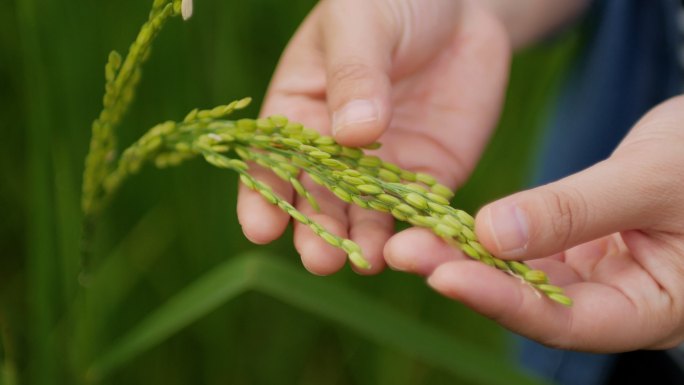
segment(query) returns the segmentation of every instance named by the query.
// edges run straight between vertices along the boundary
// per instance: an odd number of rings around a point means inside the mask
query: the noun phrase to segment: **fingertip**
[[[384,64],[378,64],[385,61],[383,58],[363,56],[362,62],[349,62],[348,53],[336,64],[329,64],[328,70],[327,101],[332,120],[332,134],[340,144],[348,146],[363,146],[374,142],[380,137],[389,124],[391,113],[391,96],[392,86]]]
[[[427,278],[427,284],[435,290],[448,297],[454,299],[457,297],[452,288],[455,284],[456,278],[454,272],[454,267],[447,263],[437,267],[433,271]]]
[[[281,235],[289,223],[289,216],[277,207],[268,203],[257,193],[240,184],[238,197],[237,210],[238,220],[247,239],[256,244],[266,244],[271,242]]]
[[[475,231],[479,241],[485,248],[498,256],[499,251],[493,238],[491,220],[491,207],[492,203],[490,203],[480,209],[475,216]]]
[[[329,275],[334,273],[341,269],[346,263],[347,257],[346,252],[327,243],[307,226],[296,222],[294,236],[295,247],[299,253],[303,264],[306,269],[313,274],[318,275]],[[320,214],[314,214],[309,216],[311,220],[319,224],[331,233],[341,237],[346,237],[346,230],[341,223],[326,215]]]
[[[463,257],[462,253],[444,242],[429,230],[421,228],[411,228],[401,232],[390,238],[385,247],[384,252],[386,261],[391,268],[395,270],[409,272],[422,275],[428,275],[432,273],[437,266],[449,261],[457,260]]]
[[[417,272],[422,269],[417,268],[416,264],[418,256],[415,256],[410,247],[413,243],[411,239],[416,237],[416,230],[412,229],[408,229],[395,235],[389,239],[384,248],[383,253],[389,267],[394,270],[408,272]],[[406,247],[410,248],[407,251]]]
[[[351,238],[361,247],[364,257],[371,266],[368,268],[362,268],[352,264],[351,267],[357,273],[363,275],[374,275],[383,271],[386,265],[383,255],[382,250],[385,241],[379,244],[371,240],[363,239],[358,240],[353,237]]]
[[[344,146],[351,147],[361,147],[369,145],[373,143],[379,139],[385,129],[376,122],[369,123],[357,124],[334,133],[334,137],[337,143]]]
[[[365,252],[364,255],[370,264],[370,268],[365,268],[359,267],[353,264],[351,266],[353,271],[361,275],[375,275],[381,273],[385,268],[386,264],[382,258],[370,258]]]
[[[342,145],[354,147],[362,146],[370,144],[377,140],[385,130],[388,123],[388,107],[376,98],[374,99],[354,99],[348,102],[332,113],[332,129],[333,135],[337,142]]]
[[[522,298],[520,290],[530,288],[524,287],[507,275],[477,261],[465,260],[445,263],[437,267],[428,279],[428,285],[445,296],[463,303],[481,314],[497,320],[519,306]]]
[[[382,271],[386,265],[383,255],[383,249],[388,240],[394,232],[394,221],[392,217],[384,213],[381,213],[355,206],[350,206],[347,211],[349,218],[349,231],[350,239],[358,244],[361,248],[364,256],[371,266],[368,270],[352,265],[353,270],[362,275],[369,275],[376,274]]]
[[[476,216],[475,230],[481,243],[497,257],[507,259],[518,259],[527,257],[530,236],[529,221],[527,215],[515,200],[504,198],[504,199],[491,203],[482,208]]]

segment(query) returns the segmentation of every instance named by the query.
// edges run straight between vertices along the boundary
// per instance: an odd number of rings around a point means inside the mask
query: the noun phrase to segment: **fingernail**
[[[379,114],[377,106],[373,101],[364,99],[356,99],[349,102],[340,109],[333,113],[333,134],[337,134],[349,126],[357,124],[375,121],[379,119]]]
[[[500,251],[499,255],[503,257],[518,257],[523,255],[526,250],[529,237],[529,229],[527,217],[523,211],[515,204],[502,202],[503,203],[493,205],[489,210],[489,218],[492,229],[495,243]]]

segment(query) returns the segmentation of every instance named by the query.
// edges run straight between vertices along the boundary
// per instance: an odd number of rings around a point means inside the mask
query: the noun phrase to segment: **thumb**
[[[482,243],[497,256],[504,258],[535,258],[549,256],[579,244],[616,232],[642,228],[649,225],[649,221],[657,210],[654,192],[654,183],[649,178],[653,178],[653,171],[633,157],[619,157],[614,156],[583,171],[556,182],[504,198],[483,207],[477,215],[476,230]]]
[[[325,11],[329,13],[323,19],[327,23],[322,26],[327,80],[327,103],[332,116],[333,135],[340,144],[351,146],[360,146],[369,144],[379,138],[389,124],[391,111],[390,100],[391,83],[388,74],[391,68],[391,60],[396,40],[380,2],[369,2],[365,0],[329,2]]]

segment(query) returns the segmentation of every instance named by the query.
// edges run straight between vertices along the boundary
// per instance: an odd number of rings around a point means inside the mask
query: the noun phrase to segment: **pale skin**
[[[498,257],[523,260],[548,272],[553,283],[563,287],[576,304],[568,309],[542,297],[516,279],[469,259],[427,230],[413,228],[394,235],[391,217],[347,205],[308,180],[303,182],[316,196],[323,210],[317,214],[304,202],[294,201],[297,207],[333,232],[358,242],[374,267],[366,273],[376,273],[386,266],[423,275],[436,291],[465,304],[512,330],[550,346],[598,352],[669,348],[684,341],[684,126],[684,97],[674,97],[651,110],[634,127],[608,160],[559,181],[510,196],[484,206],[476,217],[476,231],[483,244]],[[315,7],[286,48],[273,78],[263,108],[263,115],[281,113],[334,136],[342,144],[354,146],[382,140],[380,156],[405,168],[430,173],[452,188],[462,184],[474,167],[497,120],[503,99],[512,49],[523,46],[571,21],[585,6],[581,1],[548,2],[539,0],[511,1],[401,0],[324,0]],[[247,238],[257,243],[268,243],[282,234],[290,218],[241,185],[237,212]],[[331,274],[347,263],[344,253],[326,244],[306,228],[296,223],[294,241],[306,268],[316,274]],[[293,199],[292,190],[267,171],[259,170],[256,176],[270,184],[284,198]]]

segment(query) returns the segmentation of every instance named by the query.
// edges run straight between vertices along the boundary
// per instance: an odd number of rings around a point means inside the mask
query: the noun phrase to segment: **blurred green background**
[[[359,277],[347,269],[331,277],[315,277],[304,272],[288,236],[266,247],[252,246],[242,235],[235,214],[236,176],[195,161],[167,171],[147,168],[127,182],[101,220],[87,274],[82,274],[79,258],[80,222],[79,196],[83,162],[88,145],[91,122],[101,108],[104,63],[111,48],[124,53],[148,13],[150,2],[137,0],[107,1],[1,0],[0,9],[0,213],[0,384],[413,384],[539,384],[516,369],[510,336],[493,323],[427,289],[421,278],[390,271],[374,277]],[[314,1],[298,0],[195,1],[195,17],[185,24],[174,18],[157,40],[134,105],[119,131],[120,145],[128,145],[152,125],[165,119],[180,119],[193,107],[209,107],[249,95],[257,100],[243,116],[254,116],[280,52]],[[507,103],[500,126],[472,180],[458,193],[454,204],[473,212],[484,203],[522,187],[527,180],[538,136],[557,85],[577,45],[575,32],[516,56]]]

